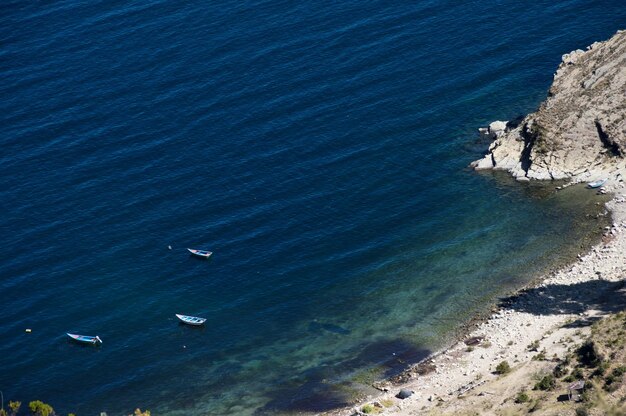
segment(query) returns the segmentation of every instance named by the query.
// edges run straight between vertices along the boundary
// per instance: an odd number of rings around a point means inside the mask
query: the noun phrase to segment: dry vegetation
[[[545,365],[541,370],[516,378],[520,390],[515,395],[508,397],[489,397],[488,390],[497,388],[497,383],[506,382],[505,377],[515,377],[515,369],[510,372],[502,372],[501,380],[491,382],[482,395],[486,398],[481,403],[482,409],[455,409],[452,413],[444,406],[431,412],[432,415],[469,415],[492,414],[507,416],[520,415],[531,415],[546,416],[550,415],[605,416],[626,415],[626,384],[623,380],[626,376],[626,312],[621,312],[600,320],[592,326],[590,335],[580,344],[571,344],[563,357],[542,357],[534,361],[543,361]],[[569,385],[579,380],[585,380],[585,387],[578,400],[569,400],[567,393]]]

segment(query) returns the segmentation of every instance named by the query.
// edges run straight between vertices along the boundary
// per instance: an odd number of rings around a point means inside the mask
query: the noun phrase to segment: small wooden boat
[[[208,258],[212,255],[212,252],[210,251],[194,249],[188,248],[187,250],[192,254],[198,257],[207,259]]]
[[[67,333],[68,336],[72,339],[78,342],[93,345],[102,344],[102,340],[97,336],[90,336]]]
[[[188,316],[179,314],[176,314],[176,317],[182,322],[189,325],[195,326],[199,326],[203,324],[207,320],[204,318],[196,317],[192,316]]]
[[[609,178],[604,178],[587,184],[588,188],[598,188],[605,184],[608,179]]]

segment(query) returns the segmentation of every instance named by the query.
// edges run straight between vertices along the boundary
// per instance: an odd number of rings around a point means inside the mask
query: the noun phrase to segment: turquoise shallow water
[[[8,399],[48,401],[60,412],[123,414],[140,405],[160,415],[311,413],[347,403],[370,368],[387,375],[445,345],[460,325],[506,291],[524,283],[541,269],[575,255],[599,224],[584,218],[596,208],[594,195],[575,187],[557,195],[498,176],[476,174],[465,167],[487,147],[476,138],[476,128],[496,119],[508,119],[533,110],[543,98],[562,54],[608,37],[625,22],[626,11],[618,1],[536,2],[532,5],[510,2],[332,2],[298,3],[274,1],[228,2],[78,2],[67,0],[44,3],[4,2],[0,30],[0,147],[0,313],[0,389]],[[64,332],[101,335],[104,346],[84,349],[65,340]],[[204,329],[185,328],[175,322],[175,312],[207,317]],[[216,253],[208,263],[188,257],[187,246],[210,249]]]

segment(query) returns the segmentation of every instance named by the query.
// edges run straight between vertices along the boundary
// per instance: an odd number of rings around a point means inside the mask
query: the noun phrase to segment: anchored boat
[[[208,259],[213,253],[210,251],[187,248],[188,251],[192,254],[198,257]]]
[[[67,333],[68,336],[72,339],[80,343],[89,344],[93,345],[102,344],[102,340],[97,336],[90,336]]]
[[[587,184],[588,188],[598,188],[605,184],[608,179],[609,178],[604,178]]]
[[[188,316],[179,314],[176,314],[176,317],[182,322],[189,325],[195,326],[199,326],[203,324],[207,320],[204,318],[196,317],[192,316]]]

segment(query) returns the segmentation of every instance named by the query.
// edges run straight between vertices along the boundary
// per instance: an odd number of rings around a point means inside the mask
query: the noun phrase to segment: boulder
[[[414,394],[414,391],[413,391],[406,389],[401,389],[397,395],[395,396],[400,399],[404,399],[408,398]]]
[[[584,53],[584,51],[580,49],[571,52],[563,55],[562,58],[562,63],[566,65],[575,64],[578,60]]]

